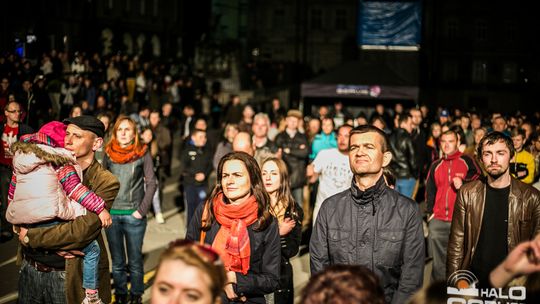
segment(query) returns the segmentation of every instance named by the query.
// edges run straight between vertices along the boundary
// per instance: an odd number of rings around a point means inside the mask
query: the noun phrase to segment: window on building
[[[484,20],[477,20],[475,23],[475,39],[478,41],[486,41],[487,39],[488,29],[487,22]]]
[[[346,30],[347,28],[347,11],[343,9],[336,10],[335,28],[338,30]]]
[[[517,36],[517,26],[515,21],[514,20],[510,20],[505,23],[505,37],[507,42],[510,43],[515,42],[515,40]]]
[[[313,9],[312,11],[311,9],[310,24],[310,28],[313,30],[317,30],[322,29],[323,21],[322,14],[322,10],[318,9]]]
[[[107,9],[112,10],[113,8],[113,0],[108,0],[107,3]]]
[[[475,60],[473,61],[472,70],[472,82],[475,83],[485,83],[487,80],[487,62],[483,60]]]
[[[139,12],[141,16],[144,16],[146,11],[146,0],[140,0],[140,10]]]
[[[459,24],[458,20],[454,18],[451,18],[446,21],[446,35],[449,40],[453,40],[459,37]]]
[[[173,3],[173,22],[178,22],[178,17],[179,15],[178,10],[178,6],[179,6],[177,2],[175,0]]]
[[[502,73],[502,82],[510,84],[511,83],[516,83],[517,81],[517,64],[512,62],[508,62],[503,64]]]
[[[444,82],[454,82],[458,80],[459,70],[459,68],[457,60],[452,59],[448,59],[443,61],[442,73],[442,77]]]
[[[272,27],[275,28],[282,28],[285,22],[285,13],[284,9],[275,9],[273,13]]]
[[[153,16],[156,17],[158,16],[159,6],[159,0],[151,0],[153,1],[152,5],[153,3],[152,13],[153,11]]]

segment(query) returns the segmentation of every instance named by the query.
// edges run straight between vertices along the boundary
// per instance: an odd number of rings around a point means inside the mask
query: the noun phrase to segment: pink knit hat
[[[60,147],[64,147],[64,140],[66,133],[67,126],[63,123],[58,121],[52,121],[48,123],[44,125],[43,125],[39,131],[39,133],[42,133],[48,136],[54,142],[54,146]]]

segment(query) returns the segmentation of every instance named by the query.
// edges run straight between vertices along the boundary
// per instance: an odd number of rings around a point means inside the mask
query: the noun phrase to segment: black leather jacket
[[[302,187],[306,184],[306,175],[307,159],[309,152],[308,141],[306,135],[296,131],[295,137],[291,138],[285,130],[276,136],[275,143],[277,147],[282,149],[282,158],[287,165],[291,183],[290,188],[294,189]]]
[[[391,164],[391,168],[398,179],[411,178],[418,178],[418,167],[414,144],[413,145],[412,136],[404,129],[398,127],[391,135],[389,140],[393,156]]]
[[[385,294],[386,303],[398,304],[405,303],[410,296],[422,286],[425,259],[422,220],[417,203],[387,187],[382,176],[375,185],[363,192],[356,186],[354,179],[351,188],[332,196],[324,201],[319,212],[310,243],[311,273],[315,274],[330,265],[340,264],[351,265],[362,265],[372,270],[379,278]]]

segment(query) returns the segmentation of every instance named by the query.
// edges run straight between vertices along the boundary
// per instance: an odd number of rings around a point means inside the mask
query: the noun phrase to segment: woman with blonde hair
[[[106,231],[112,262],[112,272],[115,289],[116,303],[127,303],[128,297],[126,261],[126,251],[128,260],[127,265],[129,269],[131,286],[129,303],[142,303],[142,296],[144,292],[143,275],[144,277],[142,246],[147,223],[146,215],[150,207],[157,184],[152,157],[147,146],[140,141],[136,124],[131,118],[123,116],[118,118],[111,132],[111,138],[105,148],[104,167],[113,173],[118,179],[121,186],[110,211],[113,222],[112,226]]]
[[[281,256],[279,288],[274,294],[274,302],[282,304],[294,303],[293,270],[289,260],[298,253],[302,235],[302,229],[303,211],[293,199],[290,189],[290,182],[286,164],[280,158],[271,157],[262,162],[262,175],[265,188],[270,197],[270,204],[269,208],[270,212],[278,221],[279,232],[281,243]]]
[[[225,285],[227,278],[223,264],[217,253],[209,247],[185,240],[177,240],[170,243],[169,247],[161,254],[154,281],[151,291],[152,297],[151,304],[166,303],[188,303],[211,304],[221,303],[220,295]]]
[[[195,212],[188,227],[186,238],[195,241],[211,245],[219,254],[227,271],[227,283],[224,289],[225,294],[222,298],[225,303],[240,301],[250,303],[265,303],[265,295],[274,292],[278,287],[280,260],[280,243],[278,226],[268,209],[270,198],[264,187],[259,167],[253,157],[243,152],[233,152],[226,155],[220,160],[217,170],[217,183],[212,193],[205,203],[200,205]]]

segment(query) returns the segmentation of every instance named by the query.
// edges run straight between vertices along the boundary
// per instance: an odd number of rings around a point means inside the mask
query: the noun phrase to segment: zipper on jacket
[[[449,186],[446,191],[445,206],[445,219],[448,220],[449,209],[448,196],[448,191],[450,191],[452,185],[451,174],[452,160],[450,160],[450,164],[448,167],[448,178]]]
[[[373,230],[373,238],[371,251],[372,261],[371,269],[375,269],[374,255],[375,243],[377,241],[378,243],[378,239],[376,241],[376,236],[377,224],[378,223],[376,214],[372,214],[375,218],[375,224],[372,230]],[[371,208],[375,208],[373,204]]]

